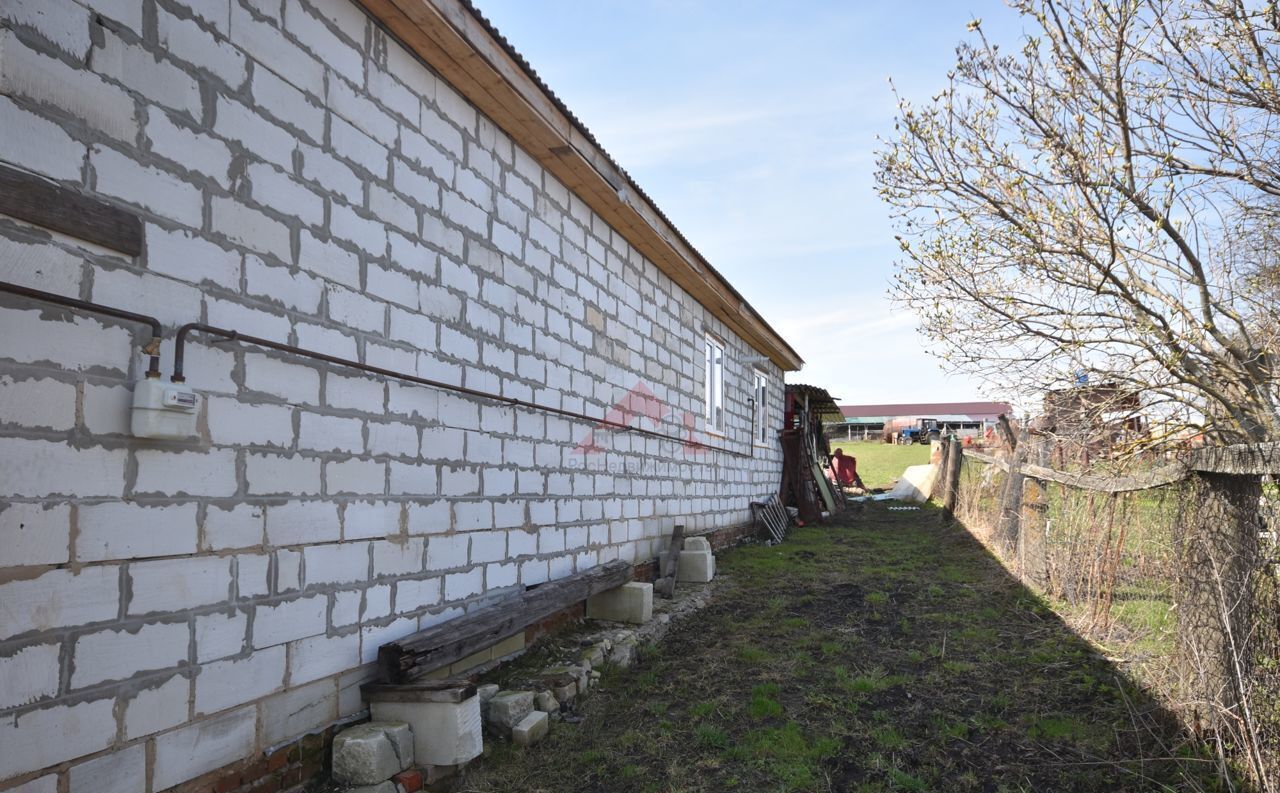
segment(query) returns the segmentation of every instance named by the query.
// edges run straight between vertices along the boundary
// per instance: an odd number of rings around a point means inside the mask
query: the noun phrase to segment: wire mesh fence
[[[1280,497],[1274,484],[1264,484],[1256,509],[1256,530],[1241,538],[1250,560],[1240,586],[1223,586],[1211,558],[1198,554],[1207,518],[1200,508],[1206,494],[1193,477],[1151,489],[1111,493],[1049,481],[1031,480],[966,455],[961,463],[954,515],[990,548],[1015,575],[1050,601],[1069,623],[1179,712],[1193,729],[1211,721],[1215,725],[1207,737],[1224,764],[1231,761],[1260,791],[1280,790],[1280,630],[1280,555],[1277,551],[1280,523]],[[1240,704],[1210,721],[1202,719],[1205,670],[1198,667],[1197,632],[1206,630],[1204,623],[1193,626],[1186,600],[1205,590],[1218,592],[1222,617],[1208,628],[1217,632],[1234,623],[1244,626],[1241,634],[1225,637],[1235,656],[1225,683]]]

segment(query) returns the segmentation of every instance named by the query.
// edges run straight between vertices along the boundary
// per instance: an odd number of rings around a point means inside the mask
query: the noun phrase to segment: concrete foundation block
[[[414,759],[413,738],[409,723],[397,720],[375,721],[343,730],[333,740],[333,779],[348,785],[378,785],[402,770],[413,765]]]
[[[588,618],[640,624],[651,620],[653,607],[653,587],[651,583],[631,582],[614,589],[593,595],[587,599],[586,614]]]
[[[534,710],[534,693],[530,691],[502,691],[489,701],[487,723],[502,734],[511,734],[514,728]]]
[[[529,746],[539,741],[548,734],[550,727],[550,720],[547,712],[533,711],[512,728],[512,741],[519,746]]]
[[[678,563],[677,572],[677,581],[688,583],[708,583],[714,578],[715,570],[715,556],[708,550],[686,550],[681,552]]]
[[[412,728],[414,756],[419,765],[453,766],[468,762],[481,754],[483,749],[482,724],[479,699],[473,688],[414,692],[388,686],[379,692],[366,687],[366,695],[374,719],[398,719],[407,722]]]
[[[684,539],[683,551],[704,551],[708,552],[712,551],[709,541],[706,537],[692,537]]]

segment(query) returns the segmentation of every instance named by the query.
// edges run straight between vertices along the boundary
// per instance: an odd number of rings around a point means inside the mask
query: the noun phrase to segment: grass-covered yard
[[[943,525],[936,510],[893,512],[871,503],[839,524],[799,529],[780,547],[748,546],[722,555],[721,578],[710,606],[678,625],[631,670],[610,670],[580,710],[581,721],[557,724],[549,739],[526,752],[501,744],[457,782],[456,789],[488,793],[503,791],[1116,791],[1213,789],[1211,765],[1188,757],[1167,714],[1067,627],[1043,602],[1014,581],[962,527]]]
[[[851,442],[833,441],[831,445],[833,453],[837,447],[857,458],[859,473],[868,488],[889,488],[908,466],[925,464],[929,462],[930,447],[926,444],[916,444],[905,446],[886,444],[876,441],[855,441]]]

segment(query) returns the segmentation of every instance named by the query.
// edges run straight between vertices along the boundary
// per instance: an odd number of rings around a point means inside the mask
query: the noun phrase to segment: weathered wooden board
[[[1038,465],[1026,464],[1021,466],[1022,475],[1042,480],[1052,481],[1088,490],[1111,493],[1138,491],[1165,486],[1186,479],[1188,467],[1175,463],[1131,476],[1106,476],[1102,475],[1064,472]],[[1009,462],[991,455],[966,449],[963,455],[980,462],[996,465],[1007,471],[1011,467]]]
[[[45,227],[132,256],[140,255],[142,249],[143,225],[137,215],[74,190],[59,186],[37,176],[0,164],[0,213]]]
[[[383,681],[393,683],[404,683],[473,654],[594,594],[618,587],[633,579],[633,565],[621,560],[615,560],[574,576],[545,583],[519,596],[478,609],[468,614],[381,646],[378,653],[378,661]]]
[[[677,524],[674,528],[671,540],[667,551],[661,560],[660,578],[654,582],[654,592],[664,598],[671,599],[674,594],[679,557],[684,545],[684,524]]]
[[[1244,444],[1197,449],[1191,456],[1189,467],[1194,470],[1212,473],[1243,475],[1280,475],[1280,443]]]

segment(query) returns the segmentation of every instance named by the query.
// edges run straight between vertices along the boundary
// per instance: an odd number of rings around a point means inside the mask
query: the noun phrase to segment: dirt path
[[[1166,715],[1014,580],[962,528],[942,526],[935,510],[896,512],[873,504],[841,525],[799,530],[782,546],[741,548],[721,558],[722,582],[711,605],[677,628],[631,670],[610,672],[582,709],[580,724],[558,724],[550,738],[528,752],[500,746],[456,785],[464,791],[936,791],[1115,791],[1212,789],[1212,769],[1205,761],[1156,759],[1176,755],[1177,732]]]

